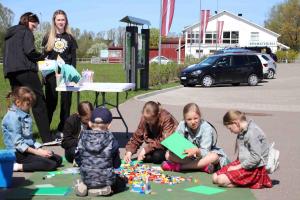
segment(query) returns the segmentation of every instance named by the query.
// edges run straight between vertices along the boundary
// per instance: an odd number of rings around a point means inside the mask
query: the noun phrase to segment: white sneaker
[[[13,171],[15,172],[22,171],[23,165],[18,163],[14,163],[13,166]]]
[[[76,195],[82,197],[86,196],[88,191],[87,187],[83,182],[81,179],[77,179],[75,185],[74,190]]]
[[[111,186],[105,186],[105,187],[97,189],[89,189],[88,192],[88,196],[96,197],[99,196],[107,196],[111,194],[112,190],[111,191]]]

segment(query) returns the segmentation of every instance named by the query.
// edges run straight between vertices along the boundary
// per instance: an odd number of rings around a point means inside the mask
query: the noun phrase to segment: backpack
[[[265,167],[268,173],[271,174],[278,169],[279,165],[279,157],[280,153],[279,150],[275,149],[274,147],[275,143],[273,142],[269,148],[268,159],[267,164],[265,161]]]

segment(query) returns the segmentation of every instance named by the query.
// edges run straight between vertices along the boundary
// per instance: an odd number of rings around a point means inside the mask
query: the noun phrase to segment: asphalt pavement
[[[129,127],[129,131],[132,132],[136,129],[143,105],[147,101],[158,101],[180,121],[182,118],[182,110],[184,105],[190,102],[195,102],[200,106],[204,118],[212,123],[218,131],[218,145],[224,148],[226,152],[232,160],[236,158],[234,154],[235,135],[231,134],[222,124],[222,117],[228,109],[239,109],[247,113],[247,118],[252,119],[264,130],[270,142],[275,142],[275,147],[280,150],[280,169],[270,176],[274,183],[274,187],[270,189],[252,190],[258,200],[283,200],[281,199],[295,200],[300,198],[300,162],[299,157],[300,147],[299,143],[300,139],[299,127],[300,121],[300,64],[295,64],[278,64],[278,70],[275,79],[265,80],[257,86],[251,87],[246,85],[238,86],[225,86],[225,85],[209,88],[195,87],[191,88],[179,87],[139,96],[133,99],[127,101],[119,107],[124,116]],[[120,120],[114,120],[112,127],[112,131],[121,132],[125,130]],[[122,141],[126,141],[125,134],[116,134]]]

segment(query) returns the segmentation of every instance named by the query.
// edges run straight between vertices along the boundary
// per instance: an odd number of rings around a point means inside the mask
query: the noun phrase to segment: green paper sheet
[[[36,196],[40,195],[51,196],[64,196],[70,192],[72,190],[68,187],[46,187],[42,188],[37,188],[37,189],[33,191],[32,195]]]
[[[178,156],[178,157],[182,159],[186,157],[187,155],[183,153],[186,150],[191,148],[196,147],[194,144],[185,138],[180,134],[181,133],[175,132],[160,143],[167,148],[172,152]]]
[[[211,195],[227,191],[225,189],[215,188],[217,187],[201,186],[203,185],[184,189],[186,191],[197,193],[198,193],[206,195]]]

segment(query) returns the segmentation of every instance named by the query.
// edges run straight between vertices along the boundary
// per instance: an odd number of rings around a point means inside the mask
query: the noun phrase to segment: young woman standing
[[[58,55],[65,61],[65,63],[76,67],[76,55],[77,43],[72,35],[69,27],[68,20],[66,13],[62,10],[56,10],[53,15],[51,28],[49,33],[46,34],[43,40],[43,45],[45,53],[48,59],[55,60],[57,59]],[[57,105],[58,98],[58,94],[56,90],[56,80],[55,71],[45,77],[45,86],[46,100],[48,112],[49,123],[51,124],[52,118]],[[72,99],[72,92],[61,92],[61,104],[60,117],[60,121],[57,130],[62,133],[65,120],[70,116],[70,110]]]
[[[25,12],[20,18],[19,24],[9,28],[6,34],[5,39],[4,57],[3,66],[4,76],[9,79],[10,84],[12,91],[17,87],[22,86],[26,86],[30,88],[35,94],[36,98],[36,102],[32,109],[33,114],[36,122],[37,127],[41,136],[43,142],[48,142],[52,141],[50,130],[49,122],[45,102],[45,98],[43,93],[42,86],[41,82],[38,76],[38,72],[37,61],[44,59],[44,56],[40,53],[36,51],[34,43],[34,37],[33,32],[37,27],[39,23],[39,20],[36,14],[29,12]]]

